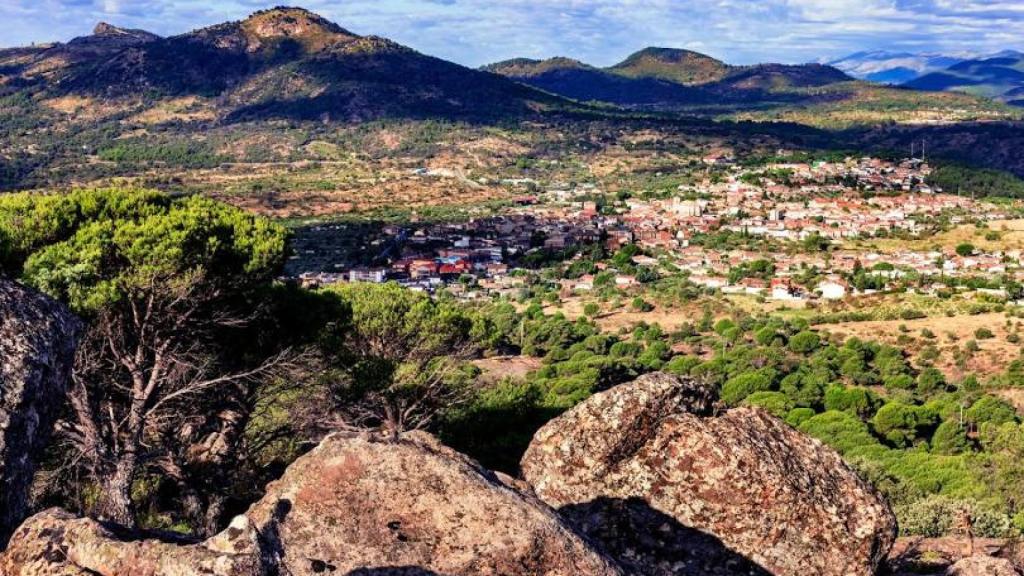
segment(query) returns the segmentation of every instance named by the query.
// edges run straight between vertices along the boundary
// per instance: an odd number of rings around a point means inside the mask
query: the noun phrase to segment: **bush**
[[[815,416],[814,410],[810,408],[795,408],[788,413],[785,418],[786,423],[795,428],[799,428],[806,421]]]
[[[929,367],[922,371],[918,378],[917,388],[920,393],[925,394],[931,394],[946,388],[945,376],[937,369],[933,367]]]
[[[958,422],[952,421],[946,421],[939,425],[932,438],[931,449],[933,453],[945,455],[952,455],[964,453],[970,450],[970,442],[966,435],[966,431]]]
[[[827,388],[824,402],[826,410],[833,411],[849,412],[862,418],[870,418],[882,403],[881,399],[871,391],[857,387],[848,388],[838,385]]]
[[[978,537],[993,538],[1002,538],[1007,536],[1012,526],[1010,516],[992,506],[968,499],[955,499],[945,496],[933,495],[908,505],[895,507],[902,536],[940,537],[952,533],[959,518],[965,513],[969,514],[973,522],[974,535]]]
[[[868,429],[868,428],[861,420],[851,413],[832,410],[814,416],[806,420],[799,426],[799,430],[829,445],[841,453],[845,453],[854,449],[879,445]]]
[[[672,374],[683,376],[689,375],[693,368],[702,363],[700,358],[693,356],[676,356],[663,366],[663,371]]]
[[[994,338],[994,333],[988,328],[983,327],[977,329],[974,334],[974,335],[977,340],[985,340]]]
[[[762,371],[741,374],[730,379],[723,385],[721,392],[721,400],[730,406],[737,406],[746,398],[756,392],[761,392],[770,391],[772,387],[772,379]]]
[[[791,338],[789,342],[789,346],[792,351],[801,354],[809,354],[818,348],[821,341],[820,337],[817,333],[809,331],[804,331],[798,333]]]
[[[763,409],[775,416],[779,418],[785,418],[789,412],[793,409],[792,401],[784,394],[780,392],[762,391],[764,392],[756,392],[750,395],[743,401],[743,405],[758,407]]]

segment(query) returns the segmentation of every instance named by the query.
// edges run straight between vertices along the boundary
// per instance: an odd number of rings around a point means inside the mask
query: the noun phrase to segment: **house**
[[[383,283],[387,280],[388,270],[383,268],[358,268],[349,271],[349,282],[354,282]]]
[[[849,290],[849,286],[847,282],[838,276],[829,276],[817,285],[816,291],[821,294],[821,297],[828,300],[839,300],[845,298]]]
[[[775,300],[794,300],[799,298],[795,293],[791,282],[787,279],[782,279],[776,278],[771,281],[770,286],[770,297]]]

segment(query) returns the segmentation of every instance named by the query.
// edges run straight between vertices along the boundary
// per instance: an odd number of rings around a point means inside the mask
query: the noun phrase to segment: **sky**
[[[611,65],[645,46],[684,48],[702,52],[735,64],[766,62],[799,63],[834,59],[857,51],[882,49],[898,51],[988,54],[1006,49],[1024,49],[1024,0],[468,0],[305,0],[296,4],[314,11],[357,33],[384,36],[421,51],[472,67],[514,57],[568,56],[596,65]],[[98,21],[170,35],[229,20],[240,20],[252,12],[288,1],[228,0],[0,0],[0,47],[68,39],[89,33]]]

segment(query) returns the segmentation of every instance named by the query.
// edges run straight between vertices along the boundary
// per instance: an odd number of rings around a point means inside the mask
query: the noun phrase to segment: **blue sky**
[[[866,49],[983,53],[1024,48],[1024,0],[423,0],[307,0],[298,4],[315,11],[358,33],[386,36],[420,51],[472,66],[517,56],[540,58],[563,54],[602,66],[615,63],[633,51],[649,45],[695,49],[737,64],[771,61],[800,63],[831,58]],[[95,23],[103,19],[117,25],[142,28],[167,35],[228,20],[240,19],[255,10],[286,2],[247,0],[0,0],[0,46],[24,45],[34,41],[64,40],[89,32]]]

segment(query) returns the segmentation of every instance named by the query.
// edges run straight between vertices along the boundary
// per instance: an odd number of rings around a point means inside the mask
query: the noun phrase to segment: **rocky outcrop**
[[[181,545],[150,540],[131,541],[92,520],[76,518],[61,510],[48,510],[30,518],[12,537],[10,547],[0,558],[0,576],[182,576],[203,574],[213,576],[260,576],[264,574],[258,552],[258,537],[242,517],[223,534],[201,545]]]
[[[57,302],[0,277],[0,548],[5,544],[11,532],[25,519],[28,509],[28,495],[35,468],[33,459],[43,450],[50,437],[53,424],[65,396],[80,326],[76,318]]]
[[[987,556],[974,556],[960,560],[955,564],[946,572],[947,576],[1020,576],[1021,574],[1009,560]]]
[[[782,575],[850,576],[874,574],[896,537],[896,522],[887,504],[841,460],[835,452],[762,411],[744,408],[713,414],[711,393],[694,382],[656,373],[596,395],[539,430],[522,461],[523,475],[544,501],[561,511],[572,523],[601,543],[609,553],[638,574],[677,575],[756,573]]]
[[[357,570],[409,566],[445,575],[538,575],[561,576],[618,574],[617,569],[541,503],[515,489],[469,459],[445,447],[429,436],[415,433],[398,443],[366,438],[332,438],[291,466],[282,479],[270,485],[267,495],[249,510],[248,517],[269,542],[272,561],[279,562],[286,573],[298,576],[322,573],[321,566],[341,575]]]
[[[306,576],[327,574],[346,575],[482,575],[613,576],[621,573],[614,563],[599,553],[545,505],[428,436],[414,433],[398,443],[366,437],[333,436],[294,463],[280,480],[269,485],[267,494],[225,532],[202,544],[178,546],[151,541],[129,542],[90,520],[75,519],[54,510],[27,521],[0,562],[0,572],[9,576],[33,576],[47,574],[106,576],[174,576],[190,574],[225,576],[275,575]]]

